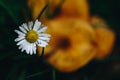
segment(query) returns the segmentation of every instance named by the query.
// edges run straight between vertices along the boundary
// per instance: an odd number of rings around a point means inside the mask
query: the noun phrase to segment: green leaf
[[[25,77],[28,78],[34,77],[39,75],[39,76],[46,73],[50,71],[52,69],[47,69],[41,72],[35,73],[28,76]]]
[[[18,80],[25,80],[25,70],[23,70],[20,74],[18,78]]]
[[[17,19],[15,15],[10,8],[11,7],[6,4],[1,0],[0,1],[0,6],[4,8],[8,13],[16,24],[18,24]]]
[[[7,79],[5,80],[16,80],[17,74],[18,74],[19,66],[20,65],[14,65],[8,74]]]
[[[0,56],[0,60],[2,60],[6,58],[12,54],[3,54],[1,55]]]

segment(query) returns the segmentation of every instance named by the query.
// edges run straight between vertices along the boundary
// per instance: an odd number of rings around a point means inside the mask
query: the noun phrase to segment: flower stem
[[[48,5],[47,3],[40,13],[37,18],[38,19],[40,19],[43,14],[48,7]]]
[[[56,71],[53,67],[52,74],[52,80],[56,80]]]
[[[42,49],[41,57],[43,58],[44,54],[44,46]]]

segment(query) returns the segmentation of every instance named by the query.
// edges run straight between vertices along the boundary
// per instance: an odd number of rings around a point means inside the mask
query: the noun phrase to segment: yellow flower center
[[[31,30],[27,32],[26,36],[26,40],[31,43],[33,43],[37,41],[38,37],[38,33],[36,31],[32,30]]]

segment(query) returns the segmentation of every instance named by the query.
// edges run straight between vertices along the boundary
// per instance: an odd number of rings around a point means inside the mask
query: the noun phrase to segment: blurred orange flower
[[[87,0],[28,0],[28,7],[32,9],[33,19],[36,19],[45,5],[48,4],[49,8],[48,6],[47,14],[49,15],[54,14],[55,11],[57,11],[56,14],[58,12],[59,15],[63,15],[71,17],[69,16],[73,17],[71,16],[76,17],[77,17],[81,18],[85,20],[88,20],[89,16],[89,9]]]
[[[30,8],[32,12],[32,16],[34,20],[36,19],[46,4],[46,0],[27,0],[28,4],[27,2],[29,8]]]
[[[51,34],[51,40],[48,47],[45,48],[45,54],[44,56],[47,61],[53,66],[57,69],[62,72],[70,72],[75,71],[84,66],[94,58],[99,59],[103,58],[108,55],[111,51],[113,47],[115,38],[115,33],[107,27],[105,21],[100,18],[96,17],[90,17],[89,12],[89,8],[87,0],[38,0],[34,1],[32,0],[28,0],[28,4],[31,9],[32,7],[33,19],[36,19],[38,16],[43,7],[47,4],[48,4],[47,14],[44,15],[42,21],[49,29],[48,28],[47,33]],[[41,51],[41,50],[38,46],[38,52],[40,55]],[[52,18],[48,19],[49,18],[45,17],[50,15],[52,15]],[[105,25],[100,25],[101,23]],[[99,27],[96,25],[97,23],[99,26]],[[93,25],[95,26],[97,27],[93,27]],[[91,21],[88,20],[91,19]]]
[[[96,40],[97,44],[96,42],[98,49],[98,51],[95,57],[96,59],[100,59],[105,57],[109,55],[110,55],[111,52],[113,47],[114,47],[115,38],[115,34],[113,30],[111,30],[105,21],[101,18],[97,16],[93,16],[91,19],[91,23],[94,25],[96,34]]]
[[[85,21],[78,18],[68,18],[61,17],[57,18],[54,19],[50,20],[49,20],[46,22],[43,23],[48,26],[49,29],[46,31],[48,31],[47,33],[51,34],[51,40],[48,47],[45,48],[45,56],[48,62],[54,66],[54,67],[63,72],[69,72],[74,71],[82,67],[86,64],[92,59],[93,59],[96,54],[95,41],[95,34],[94,30],[91,26],[90,24]],[[42,51],[38,49],[39,54]]]

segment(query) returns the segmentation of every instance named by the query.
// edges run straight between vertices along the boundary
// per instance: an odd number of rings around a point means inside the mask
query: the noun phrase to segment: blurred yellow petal
[[[108,26],[104,20],[99,17],[95,16],[91,18],[93,19],[91,20],[93,25],[95,26],[96,38],[98,48],[98,52],[95,58],[98,59],[104,58],[105,57],[109,55],[110,55],[111,52],[114,46],[115,38],[115,34]]]
[[[103,58],[109,55],[110,55],[110,54],[113,49],[115,38],[115,34],[111,29],[102,27],[98,27],[100,28],[96,28],[97,41],[98,43],[97,42],[98,48],[98,52],[96,56],[96,58],[101,59],[99,58]]]
[[[49,30],[48,28],[47,33],[52,34],[51,39],[48,47],[45,48],[45,57],[49,63],[60,71],[63,72],[71,72],[77,70],[82,67],[84,66],[93,59],[96,54],[96,49],[94,44],[95,42],[95,34],[94,30],[91,26],[90,24],[85,21],[78,18],[73,18],[67,17],[69,18],[60,17],[58,18],[57,18],[50,20],[46,22],[43,23],[48,26]],[[41,49],[40,51],[38,47],[38,52],[41,53]]]
[[[87,0],[65,0],[65,1],[62,6],[61,13],[67,16],[74,16],[79,17],[85,20],[88,20],[89,16],[89,8]]]
[[[87,0],[28,0],[28,5],[30,9],[32,9],[33,18],[36,19],[37,17],[40,13],[44,6],[47,4],[49,5],[47,15],[52,15],[54,16],[58,13],[60,15],[62,15],[74,17],[78,17],[82,19],[87,20],[89,19],[89,8]],[[57,13],[54,15],[54,13],[57,8]],[[59,7],[61,8],[58,8]]]
[[[46,0],[27,0],[28,4],[27,2],[29,8],[32,10],[32,16],[34,20],[36,19],[42,10],[45,6],[46,4]]]

